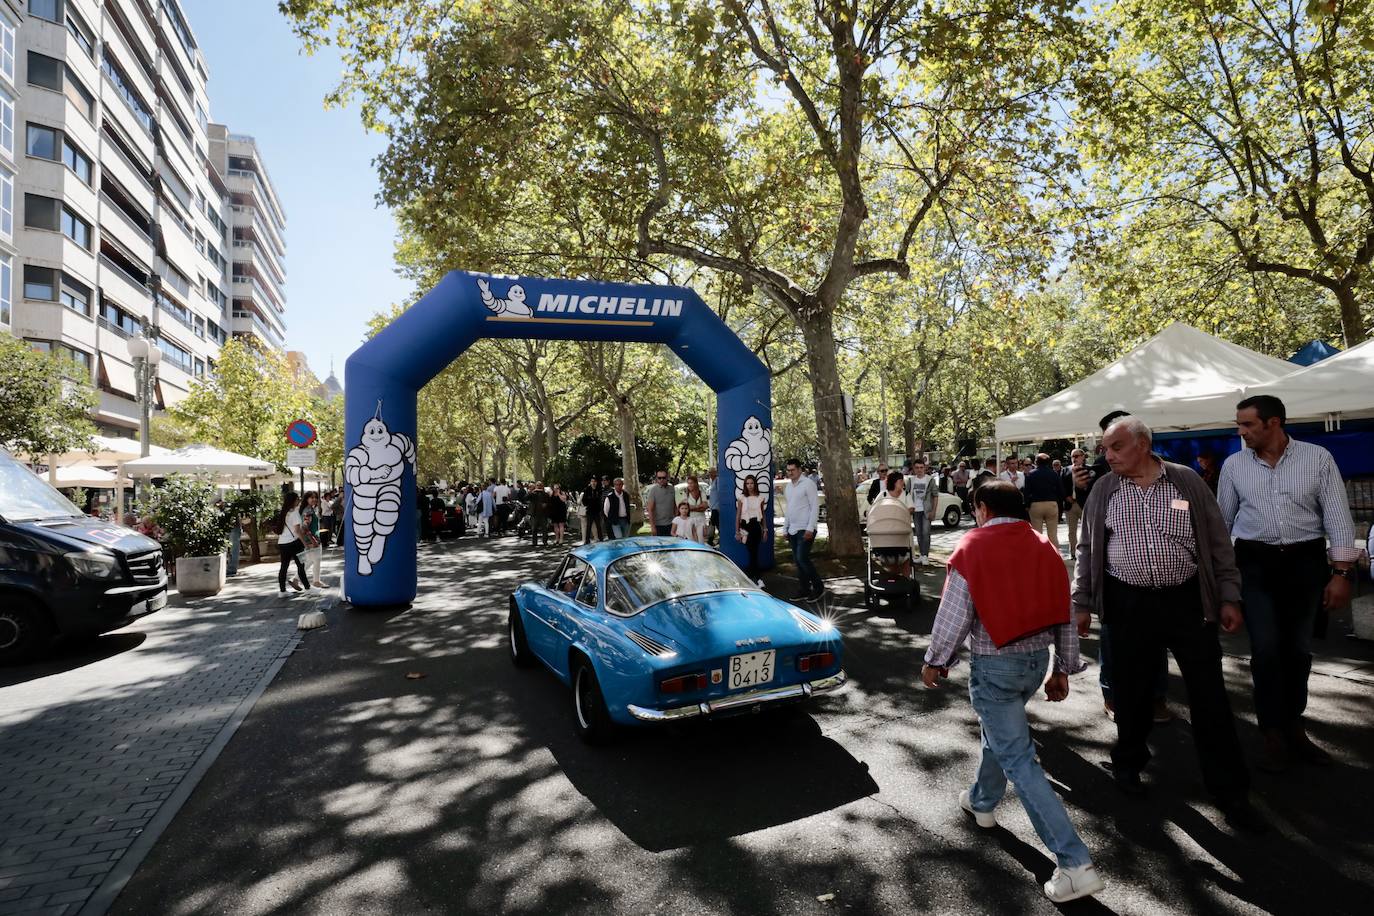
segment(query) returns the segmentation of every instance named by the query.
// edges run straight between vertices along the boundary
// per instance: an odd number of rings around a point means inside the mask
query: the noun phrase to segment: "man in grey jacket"
[[[1212,492],[1194,471],[1153,456],[1151,431],[1140,418],[1127,416],[1109,426],[1103,440],[1111,473],[1096,482],[1085,505],[1073,597],[1080,633],[1086,633],[1094,611],[1106,622],[1113,661],[1118,739],[1112,751],[1113,777],[1122,792],[1138,798],[1147,792],[1139,777],[1150,757],[1147,741],[1152,725],[1153,690],[1158,654],[1164,647],[1173,653],[1186,685],[1194,740],[1205,784],[1235,828],[1257,833],[1268,827],[1248,802],[1249,774],[1241,752],[1223,678],[1217,627],[1233,633],[1241,627],[1240,581],[1230,537]]]

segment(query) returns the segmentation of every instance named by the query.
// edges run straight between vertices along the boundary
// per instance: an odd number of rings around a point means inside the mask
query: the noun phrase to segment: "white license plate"
[[[748,688],[771,682],[774,675],[774,649],[754,653],[732,656],[729,661],[728,684],[730,689]]]

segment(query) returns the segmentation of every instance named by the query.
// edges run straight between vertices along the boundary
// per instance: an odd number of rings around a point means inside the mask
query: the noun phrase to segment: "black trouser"
[[[763,536],[761,521],[757,519],[749,519],[741,524],[746,533],[746,546],[749,558],[749,564],[745,571],[750,580],[757,580],[760,575],[759,551]]]
[[[1251,668],[1258,725],[1263,729],[1290,729],[1298,724],[1307,704],[1307,690],[1311,664],[1311,642],[1329,572],[1324,538],[1282,547],[1244,540],[1236,542],[1236,558],[1242,577],[1242,607],[1251,644]]]
[[[333,516],[322,516],[322,522],[320,536],[322,548],[327,549],[331,546],[332,533],[333,529]]]
[[[1192,733],[1207,790],[1224,805],[1245,800],[1250,778],[1240,748],[1223,677],[1217,625],[1204,619],[1199,583],[1196,578],[1180,586],[1158,589],[1136,588],[1107,575],[1104,586],[1104,614],[1113,662],[1113,688],[1118,739],[1112,751],[1113,766],[1118,773],[1140,773],[1150,758],[1147,740],[1152,728],[1158,655],[1165,647],[1173,653],[1187,688]]]
[[[304,551],[304,545],[302,541],[296,540],[284,545],[277,545],[280,555],[279,580],[279,590],[285,592],[287,585],[287,573],[290,562],[294,559],[301,580],[305,588],[309,589],[311,584],[301,558]]]
[[[505,534],[512,508],[509,503],[501,503],[496,506],[496,522],[495,529],[497,534]]]
[[[954,492],[959,498],[961,503],[961,507],[964,513],[971,514],[972,510],[970,502],[969,486],[954,486]]]

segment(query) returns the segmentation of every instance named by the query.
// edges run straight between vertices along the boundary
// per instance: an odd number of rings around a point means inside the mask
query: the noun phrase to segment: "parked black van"
[[[90,636],[110,631],[166,606],[167,584],[159,543],[126,528],[86,515],[38,476],[8,455],[0,451],[0,664],[13,664],[34,658],[58,636]]]

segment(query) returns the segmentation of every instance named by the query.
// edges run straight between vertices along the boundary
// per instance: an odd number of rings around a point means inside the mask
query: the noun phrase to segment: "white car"
[[[957,528],[961,523],[963,515],[961,500],[956,494],[937,492],[937,504],[934,518],[939,518],[947,530]],[[856,487],[855,491],[861,526],[865,523],[869,507],[868,494],[873,481],[865,480]]]

